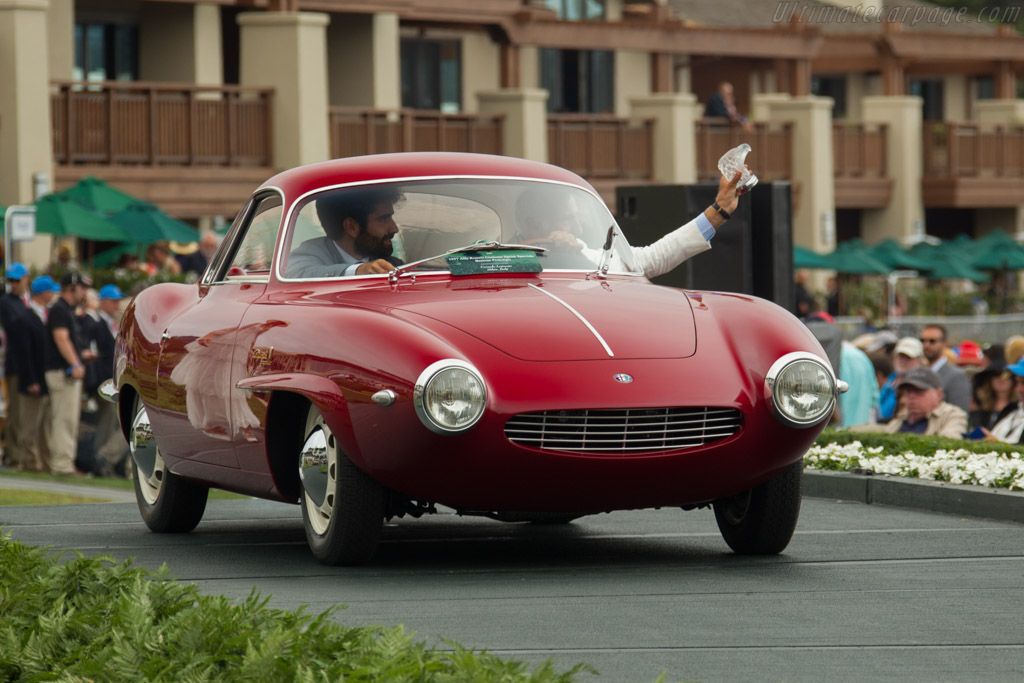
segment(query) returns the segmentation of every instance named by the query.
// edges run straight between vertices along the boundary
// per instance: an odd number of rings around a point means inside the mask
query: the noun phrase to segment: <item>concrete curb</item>
[[[1024,492],[957,484],[883,475],[860,475],[843,472],[804,470],[803,490],[804,496],[883,505],[955,515],[1024,523]]]

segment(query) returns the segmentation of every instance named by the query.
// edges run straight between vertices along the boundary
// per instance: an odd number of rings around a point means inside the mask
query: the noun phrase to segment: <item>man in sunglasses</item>
[[[923,346],[923,353],[930,369],[938,375],[941,381],[945,402],[958,406],[965,411],[969,411],[972,390],[970,380],[963,369],[950,362],[946,353],[947,341],[946,327],[938,324],[928,324],[921,330],[920,340]]]

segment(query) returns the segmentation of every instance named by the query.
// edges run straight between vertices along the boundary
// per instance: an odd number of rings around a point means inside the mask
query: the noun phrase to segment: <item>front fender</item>
[[[255,392],[287,392],[303,396],[320,411],[347,454],[358,457],[358,449],[354,436],[347,402],[339,386],[327,377],[302,373],[275,373],[250,377],[237,382],[236,388],[244,391]]]

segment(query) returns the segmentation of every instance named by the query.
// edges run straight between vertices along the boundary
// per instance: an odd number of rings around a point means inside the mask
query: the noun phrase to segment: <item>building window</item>
[[[546,6],[556,12],[559,19],[573,21],[584,21],[601,20],[605,18],[605,0],[545,0]]]
[[[401,43],[401,73],[402,105],[408,108],[440,111],[444,113],[458,113],[461,109],[461,57],[460,42],[451,40],[403,39]]]
[[[831,98],[835,101],[832,113],[832,118],[844,118],[847,113],[847,103],[846,99],[847,87],[846,78],[841,76],[831,77],[812,77],[812,94]]]
[[[131,81],[138,80],[139,73],[138,44],[138,26],[128,24],[99,24],[77,23],[74,28],[75,60],[73,78],[77,81]]]
[[[910,81],[910,94],[921,97],[923,101],[923,121],[942,121],[944,116],[943,93],[943,81],[933,79],[922,79]]]
[[[610,51],[584,51],[541,48],[540,53],[541,85],[550,92],[546,107],[550,113],[614,113],[614,53]]]
[[[976,100],[984,100],[995,99],[995,81],[993,77],[989,76],[982,76],[975,79],[976,89]]]

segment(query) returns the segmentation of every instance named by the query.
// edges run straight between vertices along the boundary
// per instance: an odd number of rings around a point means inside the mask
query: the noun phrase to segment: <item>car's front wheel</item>
[[[207,487],[185,481],[167,469],[149,420],[147,411],[140,398],[136,396],[129,438],[135,493],[139,510],[145,523],[150,530],[160,533],[186,533],[192,531],[200,522],[204,513],[209,491]]]
[[[798,520],[802,495],[801,490],[803,463],[801,459],[775,477],[747,491],[714,502],[714,512],[722,536],[732,550],[740,554],[763,555],[780,553],[790,542]]]
[[[323,563],[331,565],[355,565],[367,563],[374,553],[380,537],[385,510],[386,489],[354,465],[344,452],[319,410],[311,405],[306,421],[303,444],[299,459],[299,472],[303,490],[301,507],[307,541],[315,557]]]

